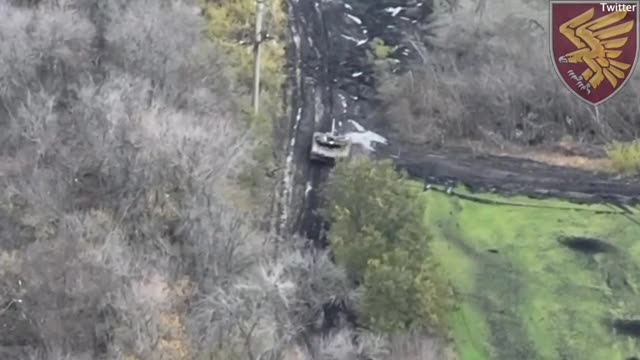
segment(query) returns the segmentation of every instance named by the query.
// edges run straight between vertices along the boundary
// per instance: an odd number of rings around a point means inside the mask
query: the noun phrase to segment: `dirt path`
[[[427,183],[442,184],[463,184],[475,191],[493,191],[507,195],[524,195],[537,198],[552,197],[587,203],[606,202],[618,205],[632,205],[640,203],[640,178],[618,178],[610,174],[551,165],[526,159],[505,156],[477,155],[466,149],[449,149],[444,152],[436,152],[404,147],[395,161],[398,166],[406,170],[413,177],[423,180]]]
[[[283,142],[281,151],[284,164],[284,171],[274,208],[275,232],[280,235],[297,233],[322,244],[324,223],[316,210],[322,206],[322,198],[319,193],[330,171],[330,167],[309,162],[309,155],[313,131],[331,131],[334,122],[341,133],[343,125],[356,124],[356,128],[366,128],[371,115],[375,113],[375,103],[371,96],[376,93],[373,78],[374,69],[367,56],[370,41],[376,37],[383,37],[390,45],[402,37],[402,29],[423,19],[427,13],[421,1],[409,0],[393,0],[377,3],[364,0],[288,0],[290,44],[288,49],[289,75],[287,102],[288,116],[280,127],[278,136]],[[401,59],[408,59],[415,55],[407,47],[397,46],[397,56]],[[412,7],[410,14],[398,13],[395,9],[403,9]],[[364,138],[370,136],[364,129],[359,135]]]
[[[309,152],[314,131],[329,131],[331,127],[331,79],[327,56],[329,47],[324,20],[324,14],[320,0],[288,0],[290,45],[287,50],[289,68],[286,99],[288,114],[277,133],[283,146],[280,151],[283,155],[284,169],[282,181],[277,191],[274,215],[276,222],[274,232],[281,237],[286,237],[292,234],[299,234],[316,241],[321,238],[320,233],[323,223],[315,211],[319,206],[319,197],[317,190],[329,172],[329,168],[315,165],[309,161]]]

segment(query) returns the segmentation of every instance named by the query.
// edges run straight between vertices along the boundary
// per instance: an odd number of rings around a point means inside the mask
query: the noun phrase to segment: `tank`
[[[313,136],[310,158],[315,161],[326,162],[333,162],[338,159],[342,158],[346,158],[349,156],[351,148],[351,142],[346,137],[333,135],[328,133],[316,132]]]

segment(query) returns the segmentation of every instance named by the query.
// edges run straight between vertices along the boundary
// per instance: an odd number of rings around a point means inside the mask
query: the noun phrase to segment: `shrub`
[[[397,173],[389,160],[377,163],[363,159],[348,163],[344,162],[338,165],[328,187],[329,215],[332,225],[328,235],[338,263],[344,264],[352,279],[359,281],[363,279],[368,260],[379,257],[386,252],[399,247],[408,250],[413,250],[417,256],[425,256],[428,236],[422,221],[425,208],[423,203],[418,200],[420,192],[408,184],[405,173]]]
[[[369,261],[363,284],[363,299],[362,310],[368,317],[367,321],[373,329],[389,333],[395,332],[399,330],[405,331],[421,327],[441,333],[446,329],[445,320],[447,305],[446,301],[447,295],[446,289],[437,277],[437,272],[428,259],[422,261],[422,266],[418,268],[419,263],[412,259],[408,252],[404,250],[395,250],[383,255],[381,259],[373,259]]]
[[[429,256],[428,245],[429,236],[423,222],[425,208],[418,189],[406,179],[406,174],[396,172],[390,161],[378,162],[362,159],[350,163],[344,162],[338,164],[327,188],[329,206],[327,210],[331,225],[328,237],[337,262],[345,267],[352,281],[361,284],[363,320],[374,329],[389,332],[419,327],[438,329],[443,327],[443,313],[446,308],[446,294],[435,271],[432,267],[433,261]]]
[[[371,50],[372,54],[375,59],[383,60],[387,58],[391,55],[394,50],[394,48],[386,44],[383,39],[376,37],[369,42],[369,46]]]
[[[610,146],[607,150],[607,154],[612,163],[612,165],[617,172],[636,174],[640,173],[640,140],[628,143],[616,143]]]

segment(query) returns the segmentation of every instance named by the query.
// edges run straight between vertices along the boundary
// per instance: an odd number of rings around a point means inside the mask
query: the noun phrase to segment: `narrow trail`
[[[319,247],[325,244],[323,233],[326,225],[317,211],[322,205],[319,191],[328,178],[330,167],[309,162],[309,152],[314,131],[331,132],[333,124],[338,133],[345,134],[362,147],[374,153],[376,158],[393,158],[398,167],[406,170],[412,177],[434,184],[463,184],[474,190],[535,197],[556,197],[584,203],[606,202],[621,206],[640,203],[640,181],[636,179],[616,179],[609,175],[559,167],[516,158],[472,155],[471,151],[459,150],[435,152],[402,144],[389,144],[385,138],[368,130],[376,113],[374,70],[367,56],[368,44],[377,37],[398,48],[391,56],[401,69],[404,63],[415,56],[411,47],[402,43],[403,33],[416,30],[430,13],[422,0],[389,0],[373,2],[364,0],[288,0],[289,30],[291,41],[287,50],[289,75],[287,99],[288,116],[284,128],[283,152],[285,160],[284,178],[278,191],[277,221],[276,232],[280,235],[299,234],[313,240]]]

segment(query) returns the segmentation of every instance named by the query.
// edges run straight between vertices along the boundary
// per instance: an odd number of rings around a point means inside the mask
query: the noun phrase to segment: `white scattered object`
[[[346,15],[353,21],[359,25],[363,24],[362,23],[361,19],[353,15],[347,13]]]
[[[348,121],[355,127],[356,131],[347,133],[344,136],[350,140],[354,144],[358,144],[370,151],[374,151],[374,143],[387,144],[387,139],[380,135],[374,132],[366,130],[362,125],[357,122],[353,120]]]
[[[368,39],[365,39],[359,40],[353,37],[343,34],[340,35],[340,36],[346,39],[354,42],[359,46],[368,42]]]
[[[345,113],[347,112],[347,101],[345,96],[341,93],[339,93],[338,96],[340,99],[340,103],[342,107],[342,112]]]
[[[288,203],[291,195],[292,190],[294,165],[293,158],[294,152],[290,151],[285,161],[284,189],[283,193],[284,203]],[[297,110],[296,120],[294,126],[294,133],[296,132],[301,120],[302,116],[302,107],[299,107]],[[285,206],[282,212],[280,220],[282,225],[285,224],[288,219],[288,207]],[[293,149],[295,145],[295,141],[296,137],[292,135],[290,142],[290,149]]]
[[[355,72],[357,73],[353,73],[352,76],[354,78],[361,77],[359,76],[363,75],[363,72]]]
[[[354,144],[358,144],[366,148],[367,150],[372,151],[374,150],[374,143],[379,143],[384,144],[388,143],[386,139],[380,135],[371,131],[367,131],[363,132],[353,132],[343,135],[348,139]]]
[[[398,13],[404,9],[403,7],[390,7],[385,9],[384,10],[384,11],[391,14],[391,16],[395,17]]]
[[[366,130],[362,125],[357,122],[353,120],[348,120],[356,129],[356,131],[361,132],[365,132]]]

